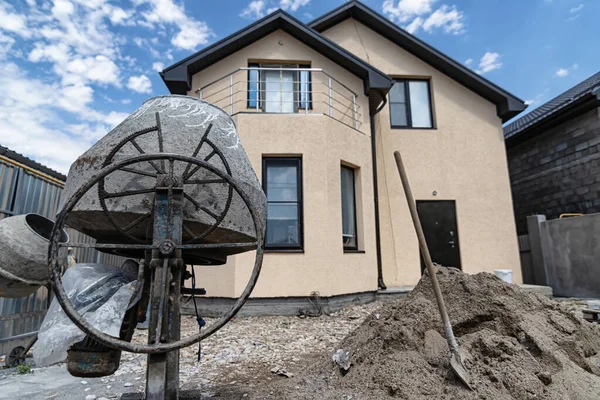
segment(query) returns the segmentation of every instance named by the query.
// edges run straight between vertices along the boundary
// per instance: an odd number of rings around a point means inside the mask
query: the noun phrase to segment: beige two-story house
[[[171,93],[195,96],[217,105],[233,117],[244,146],[268,197],[268,209],[264,264],[253,297],[305,297],[316,291],[322,296],[376,292],[379,288],[416,285],[422,271],[419,249],[392,152],[401,150],[434,261],[444,265],[457,267],[468,273],[511,268],[516,283],[521,277],[502,124],[525,108],[524,102],[406,32],[360,2],[351,1],[307,25],[279,10],[164,70],[161,75]],[[225,265],[197,267],[198,279],[210,297],[236,298],[245,286],[254,262],[254,253],[231,256]]]

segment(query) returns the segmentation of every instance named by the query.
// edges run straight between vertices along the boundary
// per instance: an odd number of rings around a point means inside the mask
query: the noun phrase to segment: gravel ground
[[[332,314],[314,318],[284,317],[251,317],[234,319],[214,335],[202,342],[201,362],[197,363],[197,345],[181,350],[180,385],[182,389],[200,389],[206,398],[244,398],[244,393],[251,393],[256,386],[279,379],[288,379],[284,374],[294,374],[324,351],[334,351],[336,344],[358,326],[368,316],[381,305],[377,302],[366,305],[348,307]],[[62,364],[44,368],[33,368],[33,374],[18,375],[15,370],[0,370],[0,398],[29,400],[46,399],[103,399],[116,399],[123,393],[144,391],[145,382],[146,355],[123,353],[119,370],[112,377],[83,379],[70,376]],[[198,326],[194,317],[184,316],[182,322],[182,336],[197,333]],[[146,331],[137,330],[134,341],[145,341]],[[208,325],[215,320],[207,319]]]
[[[325,351],[334,352],[338,342],[351,332],[371,313],[376,313],[380,303],[376,302],[366,305],[349,307],[332,314],[314,318],[284,317],[258,317],[236,318],[215,334],[202,343],[202,360],[197,364],[197,346],[185,348],[181,351],[180,382],[182,389],[200,389],[204,394],[203,398],[243,399],[245,394],[250,394],[266,384],[279,380],[286,380],[284,373],[296,375]],[[105,400],[119,398],[121,394],[131,392],[143,392],[145,385],[146,355],[123,353],[120,369],[114,375],[103,378],[80,379],[69,375],[64,364],[41,368],[33,368],[33,374],[18,375],[15,369],[0,369],[0,399],[30,400],[57,399]],[[585,300],[573,299],[555,299],[565,303],[577,316],[581,317],[581,309],[589,307]],[[189,335],[197,332],[196,319],[185,315],[182,322],[182,335]],[[145,342],[146,331],[137,330],[134,340]],[[208,325],[215,320],[207,319]],[[278,369],[279,373],[270,372]]]

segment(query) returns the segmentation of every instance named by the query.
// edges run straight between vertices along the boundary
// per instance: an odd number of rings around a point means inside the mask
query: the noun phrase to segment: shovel
[[[473,390],[470,384],[470,375],[464,366],[462,358],[446,309],[433,264],[427,245],[408,180],[401,156],[399,151],[395,151],[394,155],[406,197],[410,212],[417,235],[421,251],[426,264],[441,317],[443,322],[445,334],[451,353],[450,365],[452,370],[463,383],[471,390]]]

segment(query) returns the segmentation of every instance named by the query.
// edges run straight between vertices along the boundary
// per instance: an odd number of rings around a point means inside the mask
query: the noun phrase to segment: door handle
[[[456,241],[450,241],[447,243],[453,247],[451,248],[454,248],[455,242]]]

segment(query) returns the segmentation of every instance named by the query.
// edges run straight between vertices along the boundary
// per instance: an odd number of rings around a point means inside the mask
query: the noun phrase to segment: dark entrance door
[[[433,262],[448,267],[455,267],[461,269],[455,205],[455,201],[417,201],[417,209],[427,243],[431,256]],[[421,256],[421,273],[426,268],[422,257]]]

